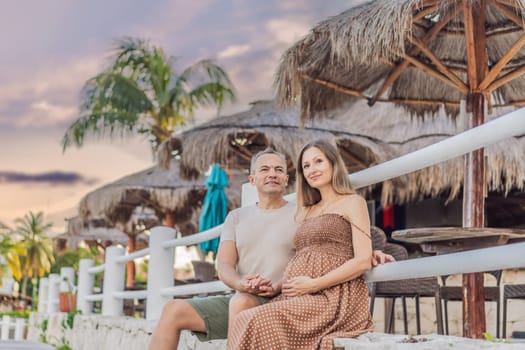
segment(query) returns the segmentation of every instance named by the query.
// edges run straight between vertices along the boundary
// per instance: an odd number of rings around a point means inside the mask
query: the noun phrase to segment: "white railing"
[[[43,311],[50,313],[57,312],[59,309],[59,292],[63,291],[75,292],[75,288],[74,284],[75,278],[75,270],[71,267],[62,267],[59,274],[52,273],[47,277],[40,279],[38,291],[39,292],[38,299],[38,310],[42,312]]]
[[[24,335],[26,326],[26,320],[22,318],[13,318],[4,314],[0,322],[1,324],[1,333],[0,340],[10,340],[8,339],[20,340],[24,339]],[[10,334],[13,333],[13,336]],[[14,330],[14,332],[10,331]]]
[[[165,227],[156,227],[151,230],[150,245],[148,249],[124,256],[124,248],[110,247],[106,250],[106,259],[104,265],[94,267],[92,260],[82,260],[80,264],[77,306],[84,314],[91,314],[93,301],[102,301],[102,315],[121,316],[123,309],[123,299],[146,298],[146,318],[150,320],[159,318],[163,304],[173,296],[214,292],[227,291],[228,287],[220,282],[199,283],[191,285],[173,286],[173,273],[174,247],[199,243],[219,236],[222,225],[210,230],[175,240],[175,230]],[[482,125],[417,151],[351,175],[350,178],[355,187],[359,188],[390,179],[456,157],[512,136],[525,134],[525,109],[521,109]],[[499,269],[525,267],[525,259],[522,254],[525,243],[520,243],[505,246],[424,258],[387,264],[373,269],[365,275],[368,281],[392,280],[459,273],[475,272]],[[124,263],[148,254],[150,255],[147,289],[143,291],[124,291]],[[104,272],[103,294],[92,294],[94,283],[94,275],[98,272]],[[253,203],[256,199],[254,190],[243,186],[243,206]],[[56,282],[50,276],[47,311],[54,302]],[[293,194],[286,197],[293,199]]]

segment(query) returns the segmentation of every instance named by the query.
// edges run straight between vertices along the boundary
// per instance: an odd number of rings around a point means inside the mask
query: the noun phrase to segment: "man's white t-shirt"
[[[285,206],[277,209],[262,209],[254,205],[238,208],[230,212],[225,220],[221,237],[221,241],[235,241],[238,254],[237,270],[241,277],[250,274],[258,273],[264,278],[268,278],[274,283],[278,282],[282,277],[287,264],[295,252],[293,239],[296,228],[294,217],[296,207],[295,203],[288,202]]]

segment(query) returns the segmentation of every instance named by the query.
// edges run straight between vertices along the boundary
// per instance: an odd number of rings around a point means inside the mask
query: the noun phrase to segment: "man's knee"
[[[169,322],[175,327],[179,329],[199,330],[204,327],[204,322],[201,317],[193,307],[190,303],[180,299],[174,299],[166,303],[163,309],[162,318]]]
[[[245,293],[236,293],[230,301],[230,312],[237,313],[250,308],[261,305],[259,301],[254,295]]]

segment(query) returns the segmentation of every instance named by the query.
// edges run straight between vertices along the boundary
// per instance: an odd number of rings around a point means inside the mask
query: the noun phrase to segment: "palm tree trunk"
[[[27,290],[28,276],[24,276],[22,282],[22,288],[21,293],[22,297],[27,297]]]

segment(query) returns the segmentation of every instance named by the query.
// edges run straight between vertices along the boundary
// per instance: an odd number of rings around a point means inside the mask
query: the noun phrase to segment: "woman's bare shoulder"
[[[358,194],[347,194],[349,195],[344,195],[342,199],[336,203],[340,206],[344,208],[348,208],[349,206],[353,206],[366,204],[366,199],[360,195]]]
[[[301,222],[306,219],[307,216],[310,208],[312,208],[309,206],[301,206],[303,207],[298,207],[298,208],[295,214],[295,221],[297,222]]]

